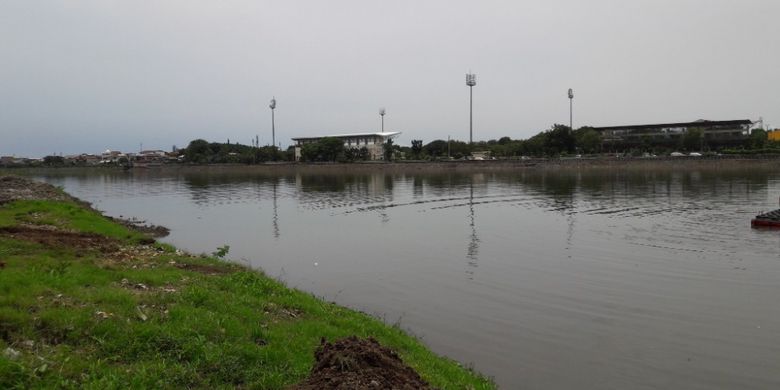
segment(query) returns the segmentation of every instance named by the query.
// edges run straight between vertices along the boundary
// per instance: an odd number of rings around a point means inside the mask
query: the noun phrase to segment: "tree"
[[[202,139],[197,139],[190,142],[184,153],[185,157],[185,161],[197,163],[204,163],[209,162],[209,159],[212,154],[210,146],[208,142]]]
[[[440,157],[447,156],[447,141],[443,140],[435,140],[422,147],[426,154],[433,157]]]
[[[303,145],[301,152],[301,158],[305,161],[335,161],[344,155],[345,148],[343,143],[340,139],[331,137],[326,137],[317,141]]]
[[[383,145],[384,159],[387,161],[391,161],[393,157],[394,148],[393,147],[393,140],[389,137],[386,142]]]
[[[602,140],[602,136],[598,131],[591,129],[587,129],[579,134],[577,142],[578,146],[586,153],[595,153],[600,151]]]
[[[415,159],[419,159],[422,153],[423,149],[423,144],[422,140],[412,140],[411,143],[411,147],[412,155],[413,155]]]
[[[568,126],[557,124],[555,124],[551,129],[546,132],[545,146],[545,152],[549,155],[555,155],[565,153],[572,153],[575,149],[576,141]]]
[[[50,155],[49,156],[45,156],[43,160],[44,165],[51,166],[57,166],[64,165],[64,159],[62,156]]]
[[[760,149],[764,147],[766,143],[768,138],[768,134],[765,130],[758,128],[760,129],[753,129],[750,134],[750,147],[754,149]]]
[[[689,128],[683,135],[681,138],[681,145],[684,149],[689,151],[698,150],[702,148],[703,141],[703,137],[704,133],[702,129],[698,128]]]

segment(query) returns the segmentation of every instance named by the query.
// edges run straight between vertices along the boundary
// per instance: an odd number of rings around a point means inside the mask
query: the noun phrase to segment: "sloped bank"
[[[376,388],[377,379],[351,377],[350,366],[367,375],[401,367],[407,379],[424,381],[401,384],[397,388],[418,388],[425,382],[436,389],[493,388],[493,383],[451,360],[434,355],[414,338],[367,315],[326,302],[283,285],[256,271],[209,256],[195,256],[149,241],[149,237],[105,217],[57,189],[15,179],[0,179],[0,314],[0,388],[29,388],[52,387],[75,388],[260,388],[279,389],[312,383],[309,373],[316,375],[314,353],[323,339],[338,340],[352,336],[376,339],[380,344],[356,342],[369,348],[353,356],[371,356],[371,349],[391,348],[400,360],[384,359],[392,364],[368,368],[353,357],[334,354],[341,370],[330,377],[337,383],[340,375],[359,387]],[[421,378],[404,371],[400,363],[410,366]]]

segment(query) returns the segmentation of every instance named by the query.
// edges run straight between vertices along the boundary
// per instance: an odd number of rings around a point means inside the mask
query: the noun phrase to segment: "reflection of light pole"
[[[568,96],[570,100],[570,132],[573,131],[573,99],[574,95],[573,93],[573,89],[570,88],[568,91]]]
[[[470,184],[469,205],[469,223],[471,230],[470,240],[467,249],[468,267],[477,268],[478,266],[479,239],[477,233],[475,221],[474,202],[474,176],[472,175]],[[474,276],[474,269],[465,271],[469,276],[468,278],[473,280]]]
[[[272,114],[272,146],[275,147],[275,122],[274,113],[276,106],[276,101],[274,96],[270,102],[269,107],[271,108]]]
[[[384,116],[386,113],[386,111],[384,107],[383,107],[379,109],[379,114],[381,117],[381,132],[385,133],[384,132]]]
[[[466,84],[470,89],[470,133],[469,144],[473,143],[473,88],[476,84],[476,75],[472,73],[466,73]]]

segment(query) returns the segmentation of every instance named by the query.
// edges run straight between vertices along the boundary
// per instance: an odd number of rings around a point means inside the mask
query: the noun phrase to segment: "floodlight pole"
[[[274,114],[276,106],[276,102],[275,97],[273,97],[269,105],[271,109],[272,113],[272,146],[274,147],[276,146],[275,141],[275,116]]]
[[[570,88],[568,91],[568,96],[570,100],[570,132],[573,132],[573,99],[574,95],[573,93],[573,89]]]
[[[472,144],[473,142],[473,88],[476,84],[476,75],[472,73],[466,73],[466,84],[470,89],[470,132],[469,143]]]

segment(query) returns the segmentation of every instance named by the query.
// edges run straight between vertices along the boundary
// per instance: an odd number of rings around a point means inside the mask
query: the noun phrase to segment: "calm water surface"
[[[133,216],[171,228],[170,243],[196,253],[213,251],[221,245],[230,245],[230,258],[258,267],[293,286],[344,305],[372,313],[412,331],[437,352],[466,363],[495,378],[502,388],[676,389],[780,389],[780,231],[750,230],[749,218],[757,212],[777,208],[780,174],[764,170],[690,170],[586,170],[416,174],[358,174],[168,173],[162,172],[62,173],[38,176],[92,202],[112,216]]]

